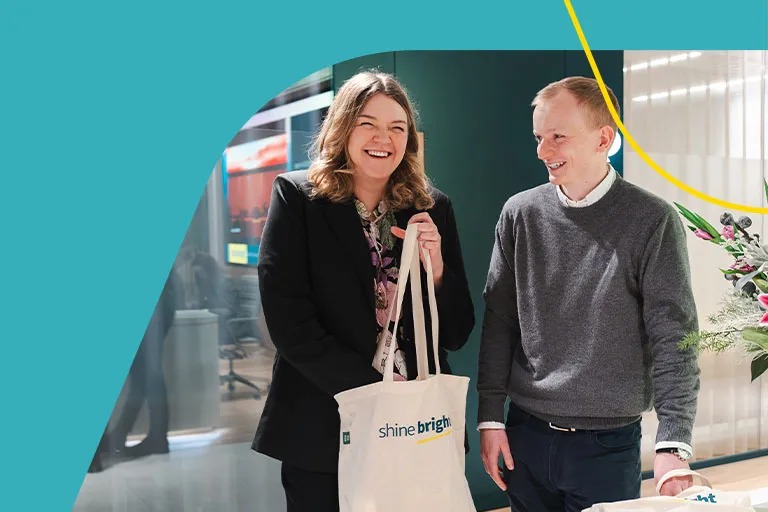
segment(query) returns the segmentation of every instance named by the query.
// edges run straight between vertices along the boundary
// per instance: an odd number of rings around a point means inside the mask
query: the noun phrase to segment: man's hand
[[[654,466],[654,474],[656,485],[664,475],[670,471],[678,469],[690,469],[689,464],[681,460],[675,454],[662,452],[656,454]],[[693,485],[693,479],[691,475],[684,477],[675,477],[670,479],[664,483],[660,490],[660,495],[665,496],[676,496]]]
[[[507,436],[505,429],[480,429],[481,449],[481,456],[486,471],[501,490],[506,491],[506,486],[501,477],[499,470],[499,454],[503,455],[505,465],[510,471],[514,469],[514,462],[510,450]]]

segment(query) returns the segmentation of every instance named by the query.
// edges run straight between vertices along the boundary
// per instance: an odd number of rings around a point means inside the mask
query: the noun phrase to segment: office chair
[[[264,322],[257,276],[246,275],[239,278],[240,284],[237,291],[237,299],[234,305],[234,315],[226,320],[226,328],[227,336],[231,344],[220,346],[220,355],[229,361],[229,373],[220,376],[220,384],[227,384],[230,393],[234,393],[237,382],[253,390],[254,398],[261,399],[263,392],[268,391],[271,378],[254,378],[250,380],[235,371],[234,361],[248,358],[252,354],[248,347],[258,346],[271,352],[275,349],[270,340]],[[266,389],[262,390],[254,381],[266,382]]]

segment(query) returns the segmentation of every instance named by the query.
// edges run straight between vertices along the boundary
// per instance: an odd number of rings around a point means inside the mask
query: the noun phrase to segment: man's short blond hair
[[[561,92],[566,91],[572,94],[577,100],[578,104],[586,110],[592,127],[596,129],[606,125],[612,127],[614,132],[618,132],[618,126],[614,121],[604,99],[598,83],[595,79],[577,76],[566,78],[548,85],[538,92],[532,103],[534,107],[553,98]],[[606,86],[609,97],[618,115],[621,115],[618,99],[610,88]]]

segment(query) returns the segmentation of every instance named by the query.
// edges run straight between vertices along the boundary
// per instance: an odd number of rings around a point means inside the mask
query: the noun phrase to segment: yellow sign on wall
[[[236,264],[248,264],[248,246],[245,244],[229,243],[227,247],[228,252],[228,256],[227,260],[231,263]]]

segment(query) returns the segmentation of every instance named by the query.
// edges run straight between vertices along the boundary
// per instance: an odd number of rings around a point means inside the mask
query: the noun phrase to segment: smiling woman
[[[412,204],[423,209],[432,206],[433,201],[428,192],[426,176],[421,158],[419,139],[416,129],[414,110],[405,90],[392,76],[382,73],[362,72],[346,81],[330,109],[313,147],[313,162],[308,176],[314,187],[313,197],[322,197],[334,202],[348,200],[353,191],[366,195],[366,190],[385,184],[387,200],[391,208],[398,209]],[[369,207],[372,199],[359,198]]]
[[[365,105],[349,138],[347,152],[352,167],[356,172],[355,184],[356,194],[370,211],[376,207],[376,190],[385,188],[389,178],[403,160],[408,139],[408,124],[406,110],[394,100],[382,93],[376,93]]]
[[[430,185],[425,172],[413,107],[402,85],[389,74],[365,72],[354,75],[340,88],[315,141],[309,171],[283,173],[274,180],[271,204],[260,247],[259,278],[265,319],[278,354],[274,367],[273,381],[252,448],[282,462],[282,480],[289,512],[339,510],[338,476],[340,424],[339,410],[335,395],[381,381],[388,360],[396,381],[416,380],[417,375],[434,374],[437,360],[442,373],[451,373],[446,352],[459,350],[466,342],[474,325],[474,310],[465,273],[453,208],[447,196]],[[423,264],[431,264],[440,336],[438,345],[417,360],[413,314],[407,300],[400,318],[390,318],[401,275],[404,228],[415,227]],[[426,330],[431,333],[432,323],[428,317]]]

